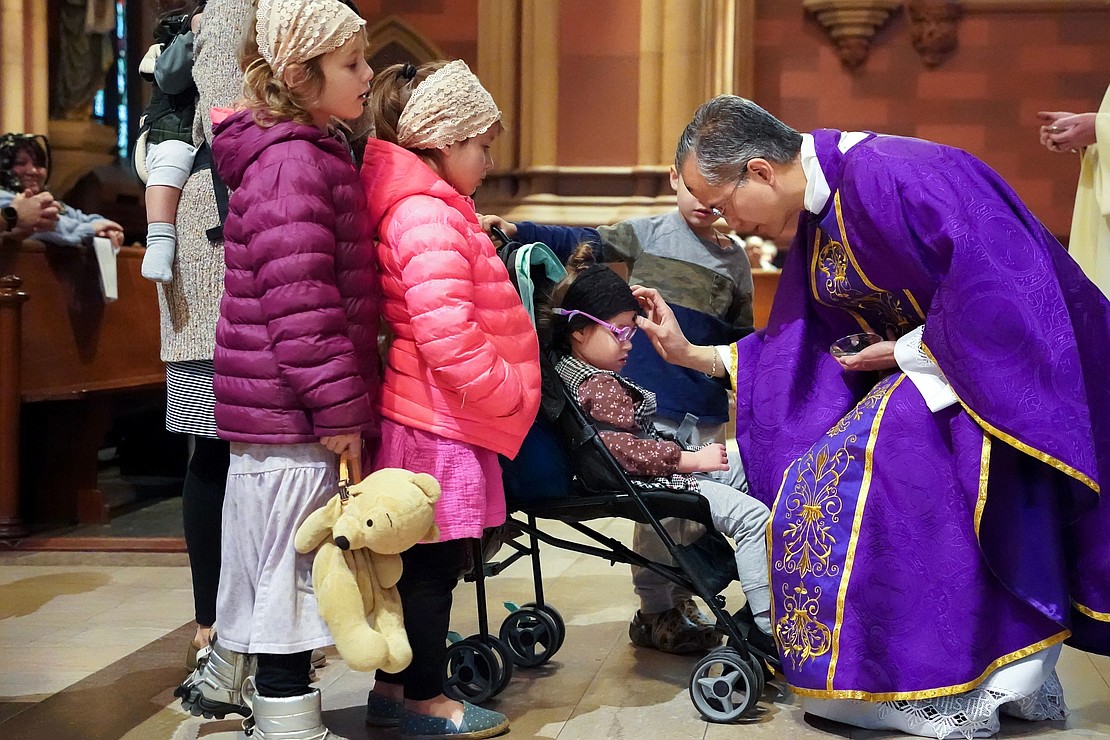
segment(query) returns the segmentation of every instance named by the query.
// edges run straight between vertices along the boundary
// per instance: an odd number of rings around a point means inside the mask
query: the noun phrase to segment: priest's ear
[[[747,164],[747,169],[748,179],[768,185],[774,185],[777,175],[773,166],[768,160],[761,158],[752,158]]]

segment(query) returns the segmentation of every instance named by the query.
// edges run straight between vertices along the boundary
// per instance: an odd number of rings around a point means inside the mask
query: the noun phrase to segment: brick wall
[[[1064,11],[1057,13],[979,13],[966,16],[959,24],[959,50],[936,69],[928,70],[912,46],[908,17],[900,13],[875,37],[870,58],[854,74],[844,69],[823,29],[802,11],[798,0],[757,0],[755,64],[755,100],[799,130],[827,127],[869,130],[920,137],[967,149],[997,170],[1055,234],[1067,239],[1078,171],[1078,157],[1051,153],[1039,145],[1035,115],[1038,110],[1096,110],[1110,81],[1110,56],[1105,52],[1110,33],[1110,11]]]

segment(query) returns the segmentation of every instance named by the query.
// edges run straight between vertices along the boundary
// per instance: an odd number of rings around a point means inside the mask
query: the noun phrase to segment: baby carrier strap
[[[227,217],[229,209],[229,190],[218,174],[217,168],[214,166],[211,149],[208,143],[204,142],[197,150],[193,164],[192,173],[196,173],[206,169],[210,170],[213,189],[220,221],[213,227],[206,230],[206,236],[211,242],[222,241],[223,237],[222,229]]]

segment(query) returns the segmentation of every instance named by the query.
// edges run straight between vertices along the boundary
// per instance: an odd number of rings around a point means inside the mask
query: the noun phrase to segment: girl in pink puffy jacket
[[[493,164],[488,149],[501,129],[499,109],[463,61],[422,65],[396,65],[381,72],[372,84],[370,101],[378,138],[367,143],[362,171],[372,221],[378,222],[378,251],[382,282],[383,312],[393,333],[379,405],[382,421],[382,446],[374,464],[433,474],[444,491],[436,509],[441,541],[418,545],[403,555],[404,569],[399,588],[414,660],[402,674],[379,673],[367,706],[370,725],[400,724],[401,735],[489,737],[509,727],[504,715],[449,699],[442,694],[445,648],[453,589],[463,569],[470,539],[505,521],[506,510],[498,454],[514,458],[536,414],[541,394],[537,336],[504,266],[480,226],[470,197]]]
[[[379,381],[375,344],[380,315],[377,263],[362,187],[348,143],[333,123],[361,117],[373,73],[364,59],[364,20],[338,0],[261,0],[254,29],[258,44],[243,56],[245,108],[219,123],[212,148],[217,171],[232,191],[224,231],[224,290],[216,332],[214,391],[218,434],[231,442],[221,541],[221,573],[217,601],[218,634],[193,674],[177,690],[185,708],[198,715],[243,714],[254,738],[337,738],[322,721],[320,692],[310,687],[310,651],[333,643],[318,610],[311,584],[312,555],[298,555],[293,544],[296,528],[337,491],[337,457],[360,458],[363,442],[378,438],[374,402]]]

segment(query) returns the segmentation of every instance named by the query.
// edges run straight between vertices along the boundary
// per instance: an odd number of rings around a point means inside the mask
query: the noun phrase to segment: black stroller
[[[475,545],[471,570],[464,577],[476,585],[479,633],[449,645],[444,690],[449,697],[479,704],[505,689],[515,667],[536,667],[550,660],[562,645],[567,631],[560,613],[544,600],[539,543],[620,563],[644,566],[702,598],[711,610],[726,642],[696,662],[689,681],[689,694],[696,708],[710,722],[731,722],[751,713],[773,671],[781,669],[777,656],[761,652],[748,643],[747,634],[754,626],[746,609],[730,614],[720,593],[737,576],[732,550],[724,536],[714,530],[707,502],[698,494],[636,488],[610,453],[555,371],[552,355],[541,346],[543,394],[540,413],[516,463],[504,462],[505,482],[510,512],[507,523]],[[560,276],[550,266],[559,262],[544,245],[519,245],[498,234],[503,245],[500,252],[526,303],[539,306]],[[496,636],[490,633],[484,582],[524,556],[531,558],[535,600],[519,607],[504,619]],[[590,520],[611,517],[625,518],[650,525],[664,542],[676,565],[652,562],[587,524]],[[690,545],[677,545],[660,521],[671,516],[705,524],[706,534]],[[537,522],[544,519],[560,520],[597,545],[567,540],[544,531]],[[512,552],[500,562],[490,560],[505,545]]]

